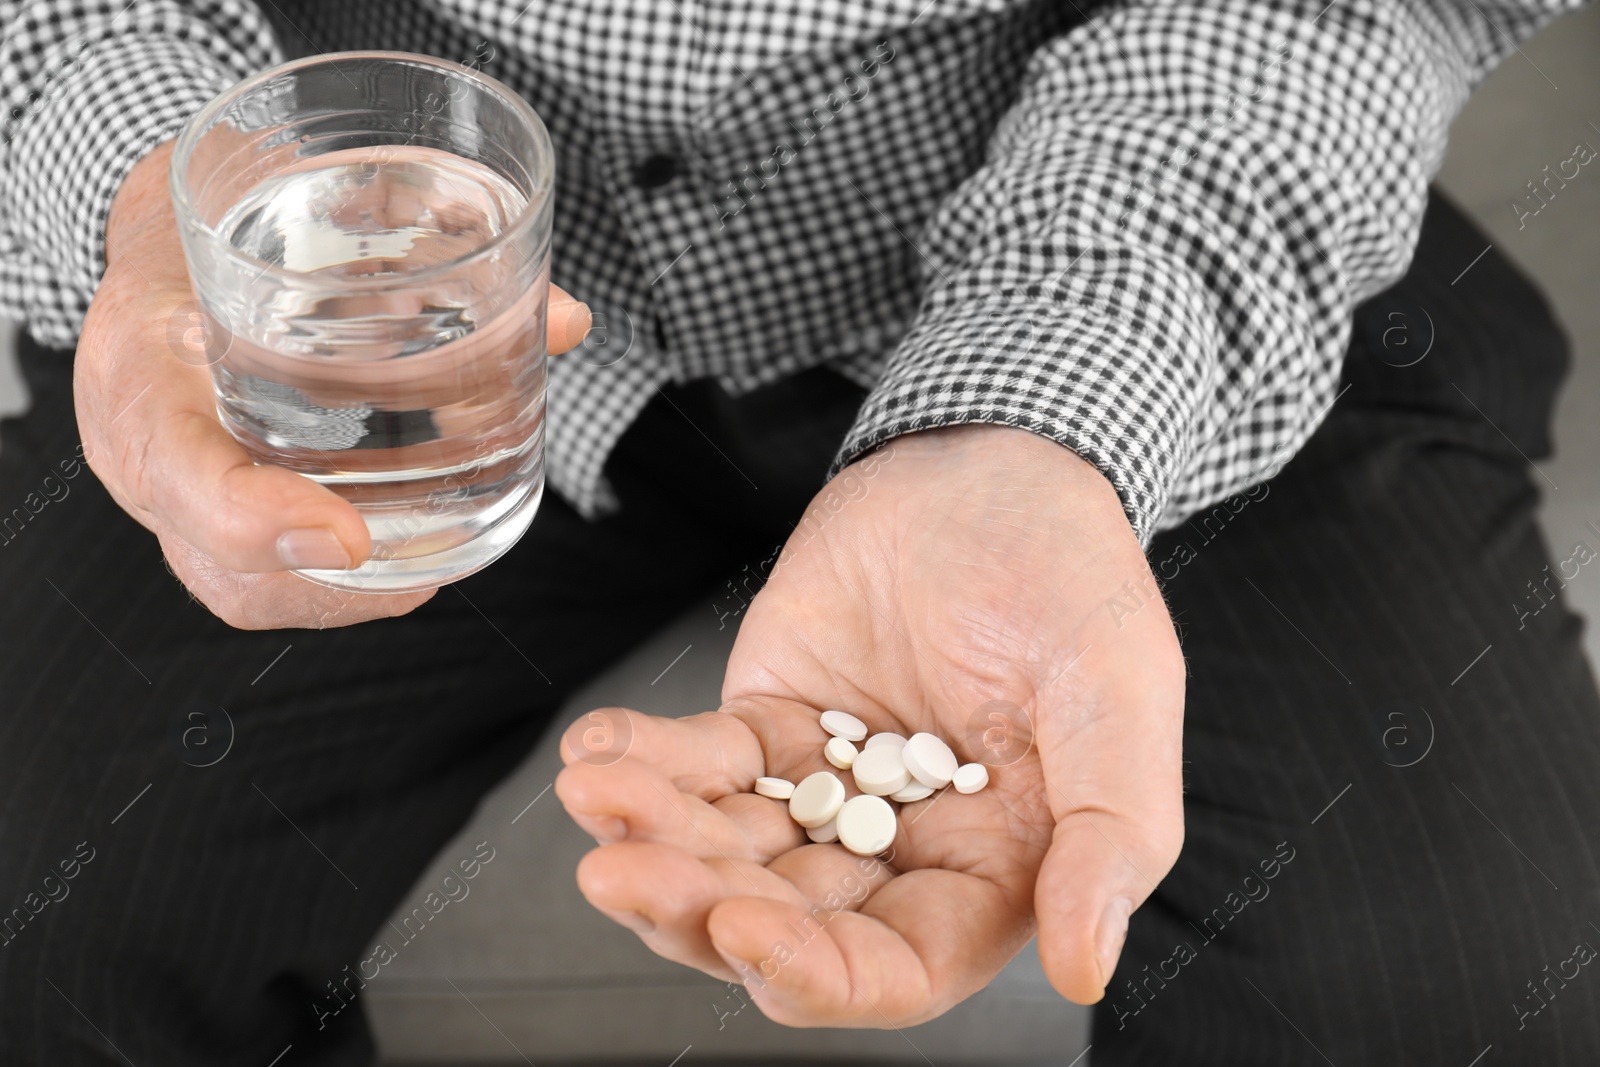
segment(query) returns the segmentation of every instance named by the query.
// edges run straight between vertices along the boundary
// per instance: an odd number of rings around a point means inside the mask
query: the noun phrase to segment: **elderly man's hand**
[[[295,567],[338,568],[358,566],[370,554],[370,534],[354,507],[329,489],[286,469],[256,464],[217,420],[210,373],[200,352],[178,352],[187,342],[174,339],[174,325],[195,305],[166,183],[171,143],[154,150],[130,172],[113,203],[107,230],[107,270],[88,311],[75,360],[75,407],[87,462],[120,506],[158,537],[171,570],[198,599],[229,624],[243,628],[337,626],[410,612],[434,593],[356,594],[322,587],[287,571]],[[579,343],[589,328],[588,310],[552,284],[550,288],[549,345],[553,354]]]
[[[1128,918],[1175,862],[1182,841],[1181,730],[1185,669],[1173,628],[1115,493],[1105,478],[1068,450],[1023,430],[966,425],[896,438],[890,457],[872,457],[867,487],[816,529],[792,537],[766,586],[752,602],[730,661],[720,711],[672,721],[614,709],[616,735],[629,738],[626,754],[598,752],[584,739],[593,719],[580,719],[562,741],[567,764],[555,786],[575,820],[603,843],[579,865],[579,884],[592,904],[637,932],[656,953],[745,985],[764,1014],[790,1025],[897,1027],[932,1018],[984,986],[1037,930],[1045,969],[1059,992],[1082,1004],[1101,997],[1120,950]],[[948,740],[962,760],[991,763],[991,785],[974,795],[945,792],[901,807],[898,835],[885,865],[860,860],[838,844],[811,844],[780,803],[749,792],[759,774],[798,779],[827,768],[818,716],[829,707],[849,710],[877,731],[930,732]]]

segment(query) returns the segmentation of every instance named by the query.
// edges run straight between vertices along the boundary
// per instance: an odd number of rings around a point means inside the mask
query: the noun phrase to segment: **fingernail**
[[[607,910],[606,914],[615,921],[636,933],[642,935],[652,934],[656,928],[654,922],[641,913],[635,911]]]
[[[1133,910],[1132,902],[1124,897],[1118,897],[1109,902],[1104,910],[1096,936],[1096,959],[1100,969],[1102,989],[1108,986],[1114,973],[1126,936],[1129,918]]]
[[[301,528],[288,531],[279,537],[276,544],[279,559],[286,566],[293,569],[349,569],[351,565],[350,556],[332,530],[327,528]]]
[[[569,301],[550,305],[549,314],[561,322],[564,328],[570,328],[576,316],[587,315],[592,318],[592,311],[585,302],[577,300]]]

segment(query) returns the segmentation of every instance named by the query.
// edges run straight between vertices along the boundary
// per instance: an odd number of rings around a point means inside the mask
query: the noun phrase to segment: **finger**
[[[734,896],[755,896],[799,905],[804,902],[793,885],[760,865],[746,861],[700,860],[680,850],[662,844],[627,842],[595,849],[580,861],[577,874],[580,889],[593,906],[636,933],[656,954],[726,980],[743,981],[743,977],[716,952],[706,931],[706,918],[717,904]]]
[[[757,973],[763,981],[749,989],[764,1015],[791,1026],[900,1027],[931,1019],[984,986],[1011,959],[1032,933],[1026,902],[984,879],[951,871],[923,869],[899,875],[873,893],[858,913],[846,907],[805,909],[777,901],[735,897],[714,908],[707,924],[712,943],[731,970]]]
[[[562,770],[555,781],[555,791],[575,821],[603,844],[621,840],[665,844],[702,859],[720,858],[765,863],[781,853],[805,843],[803,830],[788,816],[786,804],[750,793],[729,794],[713,804],[696,796],[680,792],[662,770],[636,759],[626,758],[606,767],[576,761]]]
[[[793,699],[766,695],[744,694],[725,703],[718,711],[721,715],[743,721],[759,742],[765,755],[766,773],[798,782],[808,774],[820,770],[837,771],[822,754],[830,735],[820,725],[822,709]],[[879,709],[853,706],[853,712],[868,726],[868,736],[889,730],[904,735],[914,732]],[[848,789],[852,787],[850,775],[843,774]]]
[[[864,858],[851,853],[840,844],[822,845],[810,844],[780,855],[768,864],[768,869],[792,883],[804,901],[831,911],[860,909],[877,889],[888,883],[898,873],[886,857]]]
[[[578,345],[590,331],[592,324],[592,315],[589,307],[551,282],[547,304],[547,342],[549,355],[559,355]]]
[[[141,339],[164,336],[164,327],[133,324],[121,331],[127,351],[91,355],[108,366],[104,388],[93,404],[84,429],[91,464],[117,497],[141,513],[147,526],[151,517],[220,566],[234,571],[265,572],[305,567],[344,568],[364,560],[371,549],[367,527],[354,508],[327,488],[283,468],[258,465],[217,421],[210,374]]]
[[[1078,703],[1064,699],[1040,717],[1038,737],[1050,808],[1055,821],[1052,841],[1039,874],[1035,894],[1043,967],[1055,988],[1071,1001],[1087,1005],[1101,999],[1115,969],[1131,915],[1150,895],[1175,862],[1182,844],[1181,750],[1183,679],[1154,668],[1159,656],[1141,656],[1139,664],[1115,663],[1122,650],[1109,640],[1084,653],[1086,661],[1107,647],[1103,663],[1087,662],[1088,675],[1125,680],[1112,695]],[[1150,650],[1149,643],[1131,642],[1129,647]]]
[[[363,594],[326,587],[290,573],[243,573],[228,571],[161,527],[157,532],[169,569],[197,600],[223,621],[236,628],[250,630],[292,628],[329,629],[406,614],[430,600],[438,590],[427,590],[415,593]]]
[[[764,752],[756,735],[738,718],[713,711],[678,719],[647,715],[630,709],[612,707],[592,710],[571,723],[562,736],[560,751],[565,764],[583,763],[604,768],[629,756],[661,771],[677,790],[708,800],[753,789],[755,778],[767,773]]]
[[[768,868],[745,860],[701,859],[660,843],[630,841],[594,850],[579,863],[579,884],[587,899],[602,912],[635,932],[658,954],[718,976],[745,982],[759,973],[736,973],[712,945],[706,924],[713,907],[736,897],[757,897],[799,905],[810,917],[800,925],[825,923],[835,911],[858,908],[874,889],[894,877],[888,864],[850,855],[837,845],[805,845],[785,854]],[[801,885],[815,887],[813,898]]]

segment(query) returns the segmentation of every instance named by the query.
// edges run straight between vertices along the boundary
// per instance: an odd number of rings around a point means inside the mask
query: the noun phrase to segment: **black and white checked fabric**
[[[661,383],[713,376],[738,393],[824,362],[872,390],[836,463],[901,432],[961,422],[1001,422],[1042,432],[1091,460],[1113,480],[1142,539],[1275,472],[1311,433],[1334,398],[1353,305],[1397,279],[1408,262],[1449,123],[1476,82],[1542,24],[1582,0],[1129,0],[1062,4],[1045,0],[532,0],[275,0],[0,0],[0,165],[8,209],[0,219],[0,314],[21,318],[41,341],[70,344],[104,267],[102,233],[110,197],[132,164],[232,81],[292,54],[377,47],[426,52],[478,66],[524,93],[551,128],[559,163],[553,277],[595,309],[599,330],[551,368],[549,478],[587,516],[615,505],[601,467],[616,440]]]

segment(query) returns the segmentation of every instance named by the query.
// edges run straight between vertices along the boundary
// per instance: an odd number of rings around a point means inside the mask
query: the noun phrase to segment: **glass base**
[[[368,561],[359,567],[345,570],[305,569],[292,572],[317,584],[336,589],[367,593],[398,593],[424,591],[460,580],[488,566],[510,549],[529,528],[542,500],[544,488],[542,477],[539,487],[498,522],[473,539],[448,550],[423,556]]]

